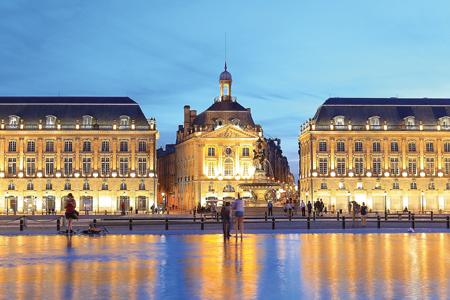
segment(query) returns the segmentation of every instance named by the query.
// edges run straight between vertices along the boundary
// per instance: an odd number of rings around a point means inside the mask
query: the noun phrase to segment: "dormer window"
[[[450,117],[448,116],[447,116],[440,118],[439,121],[440,124],[442,129],[446,129],[446,130],[450,129]]]
[[[57,119],[56,117],[52,115],[48,115],[47,117],[46,115],[46,119],[45,124],[46,128],[55,128],[56,124],[56,119]]]
[[[217,119],[215,122],[216,127],[219,127],[224,125],[224,121],[221,119]]]
[[[416,122],[415,121],[415,117],[413,116],[409,116],[405,118],[404,119],[405,125],[407,129],[415,129]]]
[[[82,118],[82,127],[85,128],[91,128],[93,124],[93,117],[89,115],[84,115]]]
[[[19,127],[20,117],[14,115],[10,115],[12,116],[9,116],[9,120],[8,124],[10,128],[17,128]]]
[[[334,123],[337,129],[338,128],[344,128],[345,124],[345,117],[343,116],[335,116],[333,119]]]
[[[373,116],[368,119],[370,127],[373,129],[380,129],[380,117],[378,116]]]
[[[121,116],[120,117],[120,128],[128,128],[128,127],[130,124],[130,117],[123,115]]]
[[[240,120],[236,118],[234,119],[231,120],[231,121],[233,125],[238,126],[240,125]]]

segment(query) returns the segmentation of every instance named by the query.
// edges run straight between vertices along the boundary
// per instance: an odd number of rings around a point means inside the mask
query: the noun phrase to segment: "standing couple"
[[[233,215],[234,217],[234,223],[236,238],[237,240],[238,234],[238,229],[242,240],[243,237],[244,209],[244,202],[241,198],[239,192],[237,197],[231,206],[227,200],[222,207],[221,214],[223,225],[223,229],[224,239],[229,239],[231,236],[230,232],[231,230],[231,221]]]

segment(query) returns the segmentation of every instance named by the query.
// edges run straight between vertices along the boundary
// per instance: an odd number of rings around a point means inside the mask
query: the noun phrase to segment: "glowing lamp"
[[[351,171],[349,171],[348,174],[349,177],[353,177],[354,175],[355,174]]]
[[[21,178],[25,175],[24,174],[21,170],[18,174],[18,177]]]
[[[80,178],[80,173],[79,172],[75,172],[74,175],[74,177],[78,178],[79,176]]]
[[[403,177],[407,177],[408,173],[405,171],[403,171],[402,174]]]
[[[150,172],[149,175],[149,177],[153,178],[154,176],[155,178],[155,173],[154,172]]]
[[[100,175],[99,174],[98,172],[93,172],[93,174],[92,174],[94,178],[96,178]]]
[[[387,177],[391,176],[390,175],[390,174],[387,170],[385,173],[384,171],[384,176]]]
[[[442,171],[440,171],[437,173],[438,177],[443,177],[443,175],[444,175]]]
[[[38,178],[41,178],[43,175],[44,174],[40,171],[38,171],[36,175],[37,175]]]
[[[425,175],[426,175],[424,171],[422,171],[419,173],[420,177],[425,177]]]
[[[130,175],[130,177],[134,178],[135,176],[136,178],[136,173],[135,172],[131,172]]]
[[[0,172],[0,178],[4,178],[5,176],[5,172],[1,171],[3,172]]]
[[[335,171],[331,171],[330,174],[331,177],[335,177],[336,176],[336,172]]]
[[[111,174],[112,177],[117,177],[117,175],[118,175],[116,171],[113,171]]]
[[[59,171],[58,170],[55,174],[56,177],[58,178],[62,176],[62,173]]]
[[[371,177],[372,176],[372,172],[371,171],[367,171],[366,174],[367,177]]]
[[[313,177],[317,177],[318,176],[318,172],[317,171],[313,171],[312,174]]]

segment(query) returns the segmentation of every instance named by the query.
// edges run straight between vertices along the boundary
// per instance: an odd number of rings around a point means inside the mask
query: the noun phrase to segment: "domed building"
[[[159,149],[158,154],[158,171],[160,186],[161,200],[170,206],[187,209],[191,209],[199,205],[204,206],[209,202],[215,202],[228,198],[234,198],[238,192],[245,192],[238,189],[239,184],[246,182],[252,182],[255,169],[253,163],[253,151],[256,141],[263,136],[263,131],[260,125],[256,124],[252,118],[251,109],[243,107],[232,94],[232,76],[225,63],[224,71],[219,75],[219,96],[214,99],[214,103],[204,111],[199,114],[188,105],[184,106],[184,120],[183,125],[179,125],[174,146],[169,144],[166,151]],[[268,176],[273,180],[279,180],[272,171]],[[175,163],[176,167],[172,168],[166,166]],[[283,178],[292,178],[284,174]],[[283,169],[290,173],[288,167]]]

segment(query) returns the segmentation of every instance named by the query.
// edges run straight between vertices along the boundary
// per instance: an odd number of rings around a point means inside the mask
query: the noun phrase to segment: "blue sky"
[[[177,125],[182,123],[182,108],[186,104],[199,111],[206,109],[218,93],[218,75],[222,71],[224,58],[224,33],[228,38],[227,58],[229,69],[233,75],[233,93],[245,107],[251,107],[255,121],[263,126],[266,136],[281,138],[284,152],[289,157],[291,168],[296,175],[298,171],[297,138],[300,124],[313,115],[320,104],[329,96],[386,97],[450,97],[450,3],[446,1],[353,0],[269,1],[159,1],[141,0],[125,1],[103,0],[92,1],[2,0],[0,4],[0,95],[127,95],[139,102],[148,117],[156,117],[161,134],[160,145],[174,141]]]

